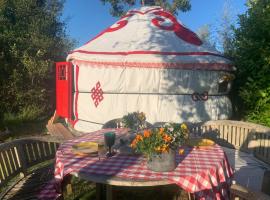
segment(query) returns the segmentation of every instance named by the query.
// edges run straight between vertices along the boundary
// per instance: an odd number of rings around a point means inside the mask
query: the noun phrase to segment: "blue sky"
[[[81,46],[100,32],[117,21],[117,18],[112,17],[109,13],[109,5],[103,5],[100,0],[66,0],[65,6],[64,8],[63,19],[68,19],[67,24],[67,32],[69,36],[77,41],[77,47]],[[181,22],[192,30],[196,32],[199,28],[206,24],[210,25],[210,28],[214,30],[219,27],[221,23],[221,19],[222,13],[224,9],[225,2],[229,3],[229,9],[231,14],[231,20],[233,24],[237,23],[237,15],[244,13],[247,9],[245,5],[246,0],[191,0],[192,9],[188,12],[184,13],[179,13],[178,18]]]

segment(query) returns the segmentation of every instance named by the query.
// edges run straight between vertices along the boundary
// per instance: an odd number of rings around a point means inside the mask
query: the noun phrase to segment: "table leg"
[[[113,196],[112,187],[111,185],[106,185],[106,200],[113,200]]]
[[[113,200],[112,190],[112,186],[110,185],[98,183],[96,183],[96,200]]]
[[[98,183],[96,183],[96,200],[102,200],[102,184]]]

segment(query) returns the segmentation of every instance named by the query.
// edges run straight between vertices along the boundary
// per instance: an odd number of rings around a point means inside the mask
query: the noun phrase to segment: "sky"
[[[110,7],[108,4],[103,5],[100,0],[66,0],[63,14],[62,19],[67,22],[67,33],[69,36],[77,41],[76,46],[77,47],[81,46],[94,37],[103,30],[108,27],[115,23],[118,19],[110,15],[109,11]],[[180,12],[177,17],[183,24],[191,30],[195,32],[201,27],[207,24],[213,32],[215,36],[215,30],[220,27],[222,14],[224,11],[224,7],[229,8],[231,19],[232,24],[237,24],[237,15],[244,13],[247,9],[245,5],[246,0],[191,0],[191,10],[185,13]]]

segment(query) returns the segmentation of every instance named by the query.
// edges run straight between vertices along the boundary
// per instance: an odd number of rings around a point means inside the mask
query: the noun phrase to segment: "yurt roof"
[[[232,63],[221,54],[215,48],[204,42],[193,32],[188,29],[171,14],[160,7],[142,7],[137,10],[131,10],[117,22],[103,31],[94,38],[82,46],[69,53],[67,60],[75,62],[83,62],[92,63],[96,65],[101,65],[133,67],[162,67],[188,69],[223,70],[229,71],[233,69]]]

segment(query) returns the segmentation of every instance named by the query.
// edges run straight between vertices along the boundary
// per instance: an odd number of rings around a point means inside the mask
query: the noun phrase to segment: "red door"
[[[57,62],[56,65],[56,113],[60,116],[66,118],[71,119],[72,113],[72,63],[68,62]]]

